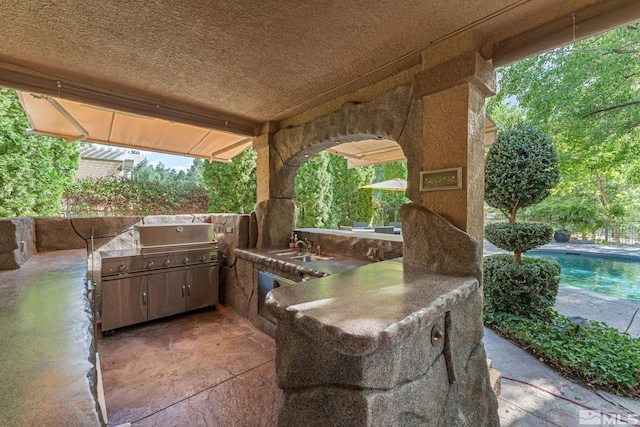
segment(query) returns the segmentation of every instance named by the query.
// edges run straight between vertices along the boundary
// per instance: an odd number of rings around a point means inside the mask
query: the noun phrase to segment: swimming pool
[[[533,251],[525,254],[529,257],[553,259],[562,266],[561,284],[630,300],[640,302],[640,260],[631,260],[623,258],[595,256],[588,254],[560,253],[554,252]]]

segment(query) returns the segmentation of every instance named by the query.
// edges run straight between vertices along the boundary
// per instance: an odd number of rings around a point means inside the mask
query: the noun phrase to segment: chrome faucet
[[[304,240],[299,240],[296,242],[294,247],[301,247],[299,246],[300,244],[304,245],[304,250],[308,252],[309,248],[309,246],[306,240],[308,240],[306,239]]]

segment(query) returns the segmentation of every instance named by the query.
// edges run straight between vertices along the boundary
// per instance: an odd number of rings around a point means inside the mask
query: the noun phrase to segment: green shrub
[[[551,190],[559,181],[558,159],[552,140],[539,130],[522,124],[499,133],[495,142],[486,155],[485,180],[485,201],[488,205],[499,209],[508,217],[510,222],[515,222],[516,214],[518,209],[537,204],[549,195]]]
[[[525,316],[546,316],[555,303],[560,277],[561,268],[557,262],[548,260],[533,258],[523,258],[520,263],[514,264],[512,256],[503,254],[489,256],[484,258],[484,298],[485,312],[502,312]]]
[[[640,338],[635,338],[599,322],[591,322],[590,328],[578,327],[566,317],[551,311],[547,319],[537,318],[533,319],[505,313],[485,313],[485,323],[512,341],[524,347],[555,369],[571,377],[580,377],[590,385],[619,394],[637,398],[640,394]]]
[[[553,234],[553,228],[545,224],[521,222],[522,223],[494,223],[490,224],[485,227],[485,236],[489,242],[502,249],[513,252],[525,252],[548,243],[551,239]]]

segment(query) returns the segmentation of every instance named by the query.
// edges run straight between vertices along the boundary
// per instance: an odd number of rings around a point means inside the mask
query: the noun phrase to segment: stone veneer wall
[[[483,333],[480,294],[475,290],[471,295],[416,331],[396,345],[383,350],[363,355],[345,354],[344,350],[333,348],[329,343],[284,319],[279,320],[276,334],[278,386],[284,390],[279,415],[279,426],[300,426],[350,425],[355,426],[499,426],[496,397],[489,381],[485,351],[482,341]],[[432,337],[435,330],[442,332],[444,338],[434,341]]]
[[[396,241],[394,237],[386,240],[384,235],[376,233],[369,233],[372,237],[365,237],[358,235],[347,234],[338,232],[334,233],[330,230],[319,232],[308,230],[296,230],[295,233],[298,234],[299,239],[303,239],[307,238],[313,245],[313,249],[320,245],[321,253],[338,254],[365,259],[369,248],[377,248],[379,255],[377,261],[396,258],[403,256],[403,241],[399,237]]]
[[[26,262],[36,253],[36,242],[34,224],[34,218],[4,218],[0,220],[0,270],[11,270],[20,268]]]

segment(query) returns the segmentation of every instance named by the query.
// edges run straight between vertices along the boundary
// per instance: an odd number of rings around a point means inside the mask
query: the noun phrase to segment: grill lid
[[[213,224],[201,223],[190,223],[188,224],[172,224],[150,225],[140,225],[135,227],[139,237],[140,248],[155,247],[165,247],[179,245],[191,245],[214,242]]]

